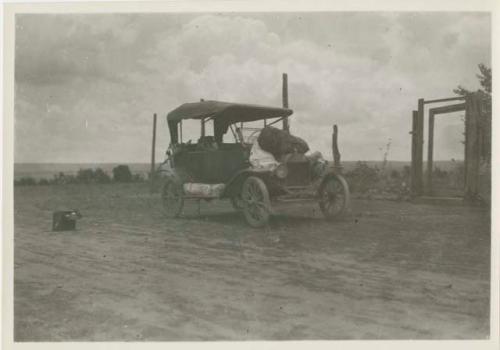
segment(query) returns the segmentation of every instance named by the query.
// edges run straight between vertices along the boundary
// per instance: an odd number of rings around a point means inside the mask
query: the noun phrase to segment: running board
[[[319,200],[317,197],[313,196],[309,197],[302,197],[288,198],[290,197],[285,198],[281,197],[277,198],[275,198],[273,202],[278,203],[287,203],[306,202],[317,201]]]

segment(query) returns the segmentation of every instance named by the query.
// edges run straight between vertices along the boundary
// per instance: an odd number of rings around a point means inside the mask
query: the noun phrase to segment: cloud
[[[160,73],[157,79],[164,81],[175,80],[168,85],[176,85],[176,93],[169,102],[174,105],[203,98],[277,105],[281,105],[281,72],[289,73],[290,106],[296,111],[291,121],[293,133],[308,139],[312,147],[329,155],[329,143],[332,123],[338,123],[344,131],[351,127],[355,131],[346,146],[358,149],[360,143],[385,143],[389,135],[370,133],[370,140],[358,137],[373,125],[384,125],[392,119],[403,118],[406,125],[410,111],[404,116],[402,108],[390,104],[390,99],[409,100],[411,92],[414,88],[412,82],[390,67],[382,66],[372,58],[343,52],[338,49],[301,39],[294,41],[282,41],[277,33],[270,32],[263,21],[238,17],[225,17],[205,15],[187,24],[177,36],[167,37],[149,52],[148,69]],[[373,158],[377,156],[372,145],[365,148],[366,153],[352,156]],[[171,66],[175,66],[175,74],[168,73]],[[156,77],[148,76],[147,81],[154,81]]]
[[[313,150],[320,150],[329,158],[331,127],[334,122],[339,125],[343,159],[382,159],[380,148],[393,139],[390,159],[409,159],[409,135],[411,110],[415,108],[417,97],[446,97],[458,83],[475,89],[477,64],[481,62],[490,63],[489,16],[474,14],[315,13],[306,14],[272,14],[107,15],[24,15],[18,18],[16,37],[16,161],[53,160],[80,161],[147,161],[150,144],[151,114],[160,113],[159,149],[167,147],[168,140],[164,115],[180,104],[202,98],[273,105],[281,105],[281,73],[289,74],[289,101],[295,113],[291,120],[292,132],[306,139]],[[443,134],[449,149],[454,149],[456,140]],[[32,128],[33,124],[40,128],[37,133]]]

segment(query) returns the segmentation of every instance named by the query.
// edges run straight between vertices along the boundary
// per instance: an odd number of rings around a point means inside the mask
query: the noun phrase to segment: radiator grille
[[[288,174],[286,180],[286,186],[305,186],[309,184],[311,180],[311,176],[310,171],[309,162],[305,161],[305,162],[287,162]]]

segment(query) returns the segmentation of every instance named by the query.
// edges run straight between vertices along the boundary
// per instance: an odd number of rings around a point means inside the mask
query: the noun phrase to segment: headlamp
[[[275,176],[281,179],[282,179],[286,178],[288,174],[288,170],[286,165],[284,164],[280,164],[274,171]]]

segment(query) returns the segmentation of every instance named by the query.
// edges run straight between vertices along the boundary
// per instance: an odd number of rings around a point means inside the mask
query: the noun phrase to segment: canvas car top
[[[291,116],[293,110],[285,108],[248,104],[234,103],[210,100],[191,103],[185,103],[168,113],[167,118],[168,122],[178,122],[184,119],[221,118],[227,123],[246,122],[270,118]]]
[[[290,109],[250,104],[233,103],[210,100],[191,103],[185,103],[168,113],[167,118],[171,139],[171,143],[178,143],[177,124],[184,119],[195,119],[214,118],[214,135],[217,142],[222,142],[222,135],[227,132],[229,125],[240,122],[249,122],[263,119],[285,117],[290,116],[294,111]]]

